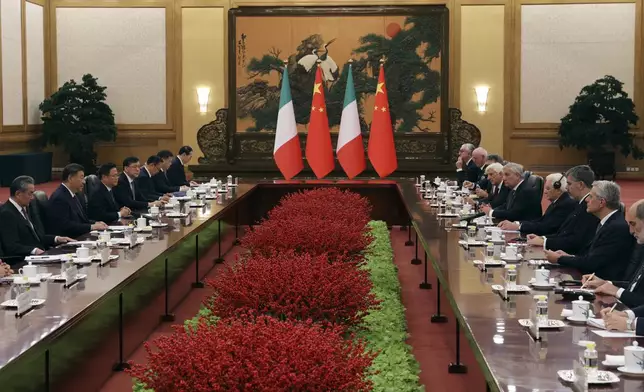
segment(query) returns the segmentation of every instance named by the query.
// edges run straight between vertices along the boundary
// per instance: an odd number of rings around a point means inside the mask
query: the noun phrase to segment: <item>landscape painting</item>
[[[445,12],[430,12],[402,14],[398,12],[330,13],[319,15],[313,9],[307,14],[269,13],[258,15],[246,15],[242,12],[231,19],[230,35],[234,34],[234,68],[229,69],[235,89],[235,106],[236,132],[275,132],[281,81],[286,60],[298,131],[307,132],[316,67],[322,67],[328,117],[332,132],[338,132],[348,72],[351,63],[362,132],[369,132],[380,63],[383,58],[392,122],[397,133],[439,133],[443,129],[444,113],[444,82],[446,41]]]

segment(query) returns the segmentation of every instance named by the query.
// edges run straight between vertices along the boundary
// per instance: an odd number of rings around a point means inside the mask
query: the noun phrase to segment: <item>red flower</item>
[[[363,260],[363,253],[373,238],[369,235],[367,226],[359,226],[348,224],[340,220],[324,219],[294,213],[289,219],[269,219],[262,222],[248,231],[242,240],[242,245],[253,253],[268,256],[281,252],[292,251],[299,254],[308,253],[313,256],[327,254],[330,261],[345,260],[358,262]]]
[[[268,257],[254,255],[221,273],[214,279],[206,282],[215,289],[215,295],[203,302],[215,315],[224,318],[244,314],[259,314],[268,315],[281,319],[310,320],[325,324],[331,323],[354,327],[360,323],[368,310],[380,303],[372,292],[372,284],[367,271],[359,269],[355,264],[329,263],[327,255],[322,255],[313,257],[307,254],[297,255],[290,251]]]
[[[365,376],[375,354],[365,352],[365,343],[359,340],[344,340],[339,328],[322,328],[314,324],[282,322],[266,317],[259,317],[254,324],[244,320],[231,320],[213,325],[202,324],[193,332],[187,334],[183,328],[177,325],[173,334],[157,338],[151,343],[145,342],[148,364],[132,364],[129,373],[157,392],[282,391],[371,391],[372,384]]]
[[[295,215],[304,215],[316,219],[340,221],[350,225],[354,225],[360,228],[364,228],[370,220],[371,206],[367,199],[354,192],[346,191],[342,191],[337,188],[318,188],[316,189],[294,193],[288,195],[282,198],[279,205],[272,209],[268,215],[270,220],[277,219],[290,219]]]

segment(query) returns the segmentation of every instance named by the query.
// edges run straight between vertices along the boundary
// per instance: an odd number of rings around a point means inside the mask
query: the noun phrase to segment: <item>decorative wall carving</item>
[[[215,120],[201,127],[197,133],[197,141],[200,148],[205,156],[198,159],[200,164],[212,164],[223,163],[226,161],[227,141],[227,118],[228,108],[222,108],[217,111]]]
[[[449,108],[449,123],[451,139],[451,157],[454,162],[458,157],[458,153],[461,145],[465,143],[471,143],[479,147],[481,140],[481,132],[476,126],[462,119],[462,112],[456,108]]]

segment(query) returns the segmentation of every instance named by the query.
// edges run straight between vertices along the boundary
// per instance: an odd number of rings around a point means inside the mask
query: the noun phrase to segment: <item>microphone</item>
[[[468,224],[473,220],[479,217],[482,217],[486,215],[484,212],[478,212],[467,216],[461,217],[461,220],[464,220],[468,222]]]

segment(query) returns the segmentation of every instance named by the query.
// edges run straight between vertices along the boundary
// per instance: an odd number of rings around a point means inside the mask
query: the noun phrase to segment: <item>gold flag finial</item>
[[[381,63],[379,64],[384,64],[386,60],[386,58],[384,54],[379,61]]]

